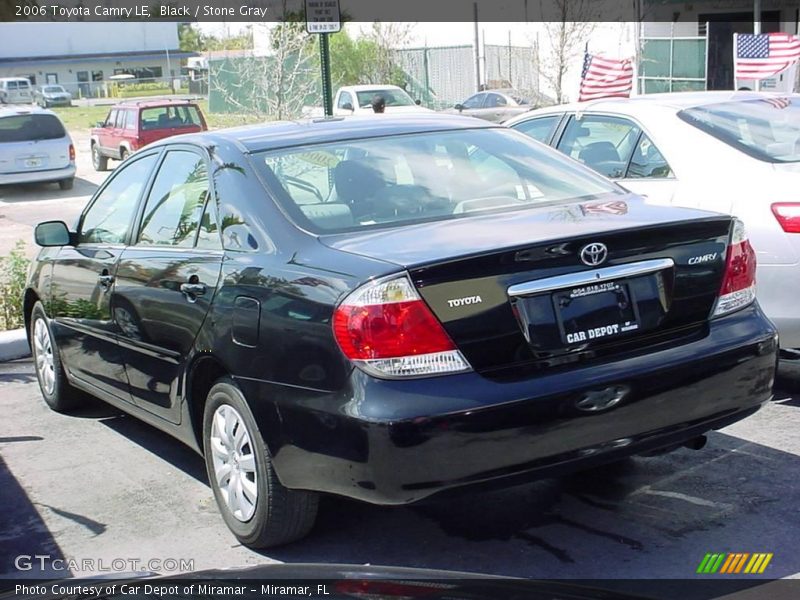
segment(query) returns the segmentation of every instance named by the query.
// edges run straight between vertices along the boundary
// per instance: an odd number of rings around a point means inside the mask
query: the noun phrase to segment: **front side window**
[[[462,107],[465,109],[474,109],[481,108],[486,94],[480,93],[482,94],[476,94],[472,96],[463,102]]]
[[[116,109],[112,109],[109,113],[105,122],[105,126],[108,127],[114,127],[116,122],[117,116],[118,111]]]
[[[601,115],[587,115],[580,119],[571,118],[557,146],[559,150],[604,175],[611,178],[624,178],[626,169],[641,131],[639,127],[629,120],[617,117]]]
[[[287,212],[300,226],[316,232],[357,230],[362,228],[396,226],[414,222],[460,218],[469,214],[516,210],[547,202],[575,201],[621,192],[617,187],[585,169],[566,161],[553,151],[505,129],[492,128],[418,134],[357,140],[256,153],[255,159],[269,188]]]
[[[776,163],[793,163],[800,162],[800,101],[795,97],[770,97],[743,101],[718,103],[690,108],[681,111],[677,114],[681,119],[725,143],[759,160]]]
[[[209,187],[207,169],[204,159],[192,151],[174,150],[167,153],[158,171],[146,203],[138,243],[146,245],[158,245],[191,247],[207,200]]]
[[[139,197],[153,167],[156,157],[154,153],[116,168],[109,182],[96,198],[82,218],[79,230],[79,243],[97,243],[124,244]]]
[[[508,105],[506,100],[502,95],[492,93],[488,95],[486,102],[485,107],[488,108],[502,107]]]
[[[347,92],[342,92],[340,95],[337,108],[343,109],[348,103],[352,108],[353,104],[351,93]]]

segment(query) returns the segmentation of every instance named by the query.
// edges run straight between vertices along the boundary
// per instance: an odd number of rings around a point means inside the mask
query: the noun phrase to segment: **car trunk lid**
[[[406,268],[418,291],[475,370],[498,377],[525,377],[531,369],[552,368],[578,361],[594,360],[703,334],[722,282],[731,218],[698,211],[655,207],[629,195],[609,199],[429,223],[373,232],[322,237],[323,242],[335,248],[392,262]]]

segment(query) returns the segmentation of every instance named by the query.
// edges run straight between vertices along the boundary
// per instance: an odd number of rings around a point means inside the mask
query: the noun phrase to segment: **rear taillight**
[[[800,203],[775,203],[771,205],[772,212],[785,233],[800,233]]]
[[[720,316],[747,306],[754,301],[756,294],[755,278],[756,272],[756,255],[748,239],[744,225],[740,220],[734,220],[727,251],[725,272],[719,297],[712,316]]]
[[[446,374],[471,370],[469,365],[432,312],[419,296],[406,275],[367,283],[353,292],[336,308],[333,319],[333,329],[336,340],[345,356],[365,371],[378,377],[395,378]]]
[[[70,162],[75,162],[76,156],[76,154],[74,144],[70,144],[69,147],[69,158]]]

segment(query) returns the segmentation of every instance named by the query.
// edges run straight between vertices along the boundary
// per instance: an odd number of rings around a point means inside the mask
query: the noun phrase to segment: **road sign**
[[[307,33],[334,33],[341,31],[341,26],[339,0],[305,0],[306,26]]]

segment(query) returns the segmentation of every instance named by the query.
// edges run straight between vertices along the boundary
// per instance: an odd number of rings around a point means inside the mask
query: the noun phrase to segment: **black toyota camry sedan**
[[[89,393],[179,438],[204,456],[211,486],[225,521],[242,544],[261,547],[294,541],[311,531],[321,492],[387,505],[413,503],[431,495],[485,485],[508,485],[638,454],[701,446],[704,434],[754,413],[771,395],[777,348],[776,332],[755,301],[755,256],[740,222],[725,215],[652,205],[522,134],[473,119],[432,114],[282,123],[175,137],[144,148],[120,165],[97,191],[72,229],[60,221],[39,224],[35,239],[43,247],[31,271],[23,304],[41,392],[51,408],[68,412]]]

